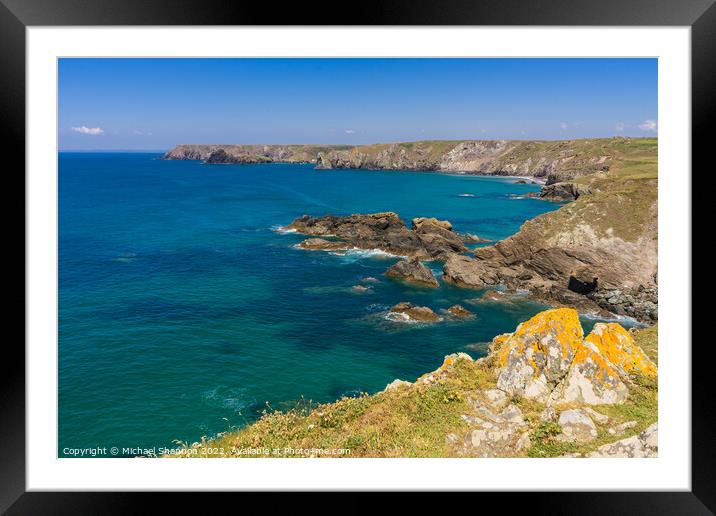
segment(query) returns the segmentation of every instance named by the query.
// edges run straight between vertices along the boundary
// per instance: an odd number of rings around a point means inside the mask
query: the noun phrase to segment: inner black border
[[[350,2],[274,4],[236,0],[0,0],[0,124],[2,136],[5,221],[13,221],[25,207],[24,167],[25,163],[25,28],[31,26],[96,25],[432,25],[465,26],[484,25],[665,26],[691,26],[692,68],[692,169],[703,170],[699,182],[713,169],[710,132],[716,112],[716,0],[448,0],[427,2],[400,0]],[[459,508],[456,494],[439,494],[439,512],[464,510],[561,514],[712,514],[716,505],[716,446],[712,408],[716,403],[713,384],[716,350],[708,330],[699,339],[685,333],[682,342],[663,343],[692,349],[692,491],[683,493],[666,492],[568,493],[474,493],[467,508]],[[235,503],[234,509],[221,509],[219,504],[206,505],[206,497],[188,493],[25,493],[25,354],[19,340],[6,330],[3,345],[0,406],[0,509],[6,514],[153,514],[178,508],[202,514],[246,510],[250,504],[267,503],[267,511],[299,509],[294,497],[281,496],[243,493],[214,493],[223,501]],[[347,494],[337,501],[310,502],[309,509],[328,510],[335,513],[363,513],[374,510],[376,495]],[[431,510],[425,495],[413,493],[400,509],[408,512]],[[20,299],[4,297],[13,306],[25,303],[25,288]],[[706,185],[691,192],[705,197],[712,188]],[[694,330],[709,326],[709,318],[701,319]],[[20,200],[21,207],[10,208],[9,200]],[[6,279],[19,276],[6,267]],[[674,172],[695,179],[689,170]],[[713,290],[705,275],[702,287]],[[159,502],[163,510],[152,509],[151,502]],[[704,211],[701,216],[707,221],[714,216]],[[23,229],[23,268],[26,260]],[[17,247],[6,247],[6,257]],[[713,229],[699,235],[713,234]]]

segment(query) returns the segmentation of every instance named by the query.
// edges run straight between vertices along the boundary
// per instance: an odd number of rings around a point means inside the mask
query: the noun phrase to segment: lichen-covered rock
[[[489,389],[482,392],[487,400],[488,404],[495,409],[499,409],[504,408],[504,405],[510,400],[505,392],[498,389]]]
[[[517,330],[504,342],[497,356],[502,367],[497,383],[497,387],[509,393],[543,401],[547,400],[554,386],[566,375],[583,338],[583,331],[576,311],[572,309],[556,309],[543,312],[518,326]]]
[[[597,323],[589,335],[585,338],[585,342],[594,344],[599,350],[619,371],[622,376],[638,374],[654,378],[657,374],[657,367],[634,341],[630,333],[617,323]]]
[[[654,423],[644,430],[641,434],[632,436],[618,441],[601,446],[594,452],[588,454],[587,457],[594,458],[650,458],[658,456],[658,424]]]
[[[594,346],[590,343],[584,342],[579,345],[574,356],[573,361],[565,378],[551,393],[548,402],[556,404],[569,403],[575,403],[596,405],[601,404],[616,404],[624,402],[628,395],[628,388],[620,379],[618,372],[605,356]]]
[[[561,412],[558,421],[562,431],[555,439],[567,442],[588,442],[594,440],[597,436],[597,430],[595,425],[591,418],[585,411],[577,409],[572,409]]]
[[[633,341],[630,334],[617,324],[599,325],[585,340],[576,309],[561,308],[542,312],[519,326],[514,333],[496,337],[491,347],[500,368],[497,383],[497,387],[510,394],[515,394],[554,405],[572,403],[592,405],[620,403],[627,399],[629,376],[635,374],[656,375],[656,367]]]
[[[458,455],[477,457],[503,457],[518,456],[530,447],[529,428],[519,407],[513,404],[504,407],[505,400],[499,398],[494,401],[490,401],[486,404],[479,400],[470,400],[468,404],[472,409],[471,413],[462,416],[463,420],[471,427],[461,438],[456,436],[450,441]]]
[[[608,433],[612,435],[623,435],[626,431],[636,427],[637,423],[636,421],[628,421],[615,426],[615,427],[608,429]]]
[[[410,260],[401,260],[386,270],[385,275],[392,278],[419,285],[433,288],[437,288],[439,285],[431,270],[415,258]]]

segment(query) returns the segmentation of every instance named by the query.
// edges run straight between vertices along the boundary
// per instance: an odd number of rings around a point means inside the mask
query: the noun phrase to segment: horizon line
[[[58,152],[165,152],[181,145],[214,145],[218,146],[227,145],[243,145],[247,146],[254,145],[287,146],[333,146],[356,147],[375,145],[383,145],[407,143],[434,142],[454,142],[477,141],[501,141],[522,142],[527,141],[546,142],[569,141],[604,139],[658,139],[658,135],[648,136],[603,136],[557,139],[544,139],[537,138],[531,139],[527,138],[523,139],[503,139],[499,138],[483,139],[468,138],[462,139],[441,139],[409,140],[378,142],[357,144],[343,143],[177,143],[173,147],[160,149],[154,148],[120,149],[58,149]]]

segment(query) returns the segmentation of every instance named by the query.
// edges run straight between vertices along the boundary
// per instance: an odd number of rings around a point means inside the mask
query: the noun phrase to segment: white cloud
[[[615,126],[616,131],[620,132],[624,131],[625,127],[625,124],[622,122],[618,122]]]
[[[345,132],[347,134],[353,134],[356,132],[352,129],[346,129]]]
[[[144,132],[135,129],[134,131],[133,129],[133,134],[138,135],[143,135],[150,136],[153,134],[150,132]]]
[[[639,129],[646,131],[656,132],[657,130],[657,122],[653,120],[645,120],[644,122],[638,125]]]
[[[568,128],[568,124],[565,122],[560,122],[560,124],[559,124],[561,129],[564,130]]]
[[[72,127],[71,129],[76,132],[81,134],[94,135],[99,135],[105,133],[102,129],[98,127],[92,128],[84,126],[79,126],[81,127]]]

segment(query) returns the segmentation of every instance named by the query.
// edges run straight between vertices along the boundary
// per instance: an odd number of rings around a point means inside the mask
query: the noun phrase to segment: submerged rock
[[[310,250],[332,251],[345,250],[351,248],[342,242],[331,241],[320,238],[309,238],[297,244],[298,247],[303,249]]]
[[[402,302],[393,306],[389,311],[390,313],[401,314],[410,320],[422,322],[436,322],[442,320],[434,311],[427,307],[421,306],[415,306],[408,302]]]
[[[385,275],[392,278],[429,287],[437,288],[440,285],[430,269],[422,264],[418,259],[411,259],[409,260],[402,260],[397,263],[386,270]]]
[[[457,304],[446,309],[446,312],[452,316],[458,318],[473,318],[474,314],[461,305]]]

